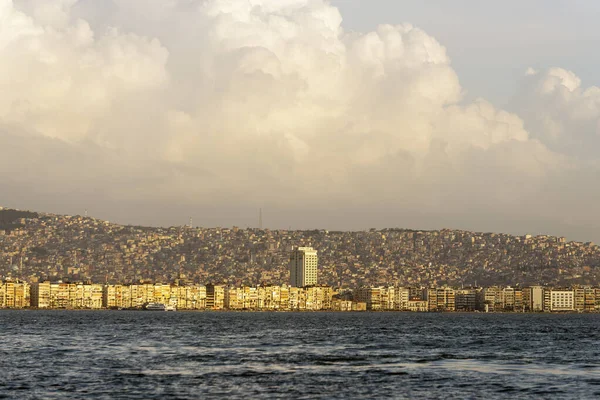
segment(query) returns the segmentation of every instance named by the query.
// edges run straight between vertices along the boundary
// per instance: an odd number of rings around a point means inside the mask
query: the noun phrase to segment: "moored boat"
[[[164,304],[160,303],[148,303],[144,308],[145,310],[152,311],[166,311],[166,307]]]

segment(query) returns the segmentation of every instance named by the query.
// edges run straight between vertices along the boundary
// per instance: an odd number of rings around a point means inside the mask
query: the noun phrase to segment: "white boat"
[[[166,311],[166,307],[164,304],[160,303],[149,303],[145,306],[145,310],[152,311]]]
[[[176,311],[176,306],[174,305],[166,305],[165,307],[165,311]]]

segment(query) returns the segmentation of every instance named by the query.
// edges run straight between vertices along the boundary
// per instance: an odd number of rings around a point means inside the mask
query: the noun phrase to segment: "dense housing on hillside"
[[[567,242],[564,238],[547,236],[519,236],[451,230],[425,231],[390,229],[353,232],[337,232],[321,230],[304,231],[228,228],[200,228],[182,227],[158,228],[123,226],[91,218],[30,213],[16,214],[9,210],[0,210],[0,216],[5,216],[0,234],[0,278],[22,279],[31,282],[46,280],[89,281],[106,283],[171,282],[183,275],[192,282],[210,282],[230,286],[269,284],[280,285],[289,282],[289,254],[293,247],[313,247],[319,251],[318,282],[335,287],[386,286],[412,286],[533,285],[538,284],[559,286],[596,284],[600,282],[600,249],[593,243]]]

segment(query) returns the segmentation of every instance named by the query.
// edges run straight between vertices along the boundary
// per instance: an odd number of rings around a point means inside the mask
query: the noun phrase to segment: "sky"
[[[373,228],[454,229],[521,234],[551,234],[575,240],[600,242],[598,203],[600,199],[600,52],[600,30],[595,22],[600,15],[598,2],[545,0],[489,2],[474,1],[251,0],[0,0],[0,206],[56,213],[83,214],[120,223],[159,226],[185,225],[191,217],[195,226],[257,227],[260,208],[267,228],[358,230]]]
[[[600,76],[597,72],[600,64],[600,53],[591,50],[600,46],[600,30],[597,26],[597,21],[600,16],[600,3],[587,0],[531,0],[525,1],[511,0],[492,2],[472,0],[429,0],[425,1],[409,0],[402,1],[384,0],[371,1],[367,7],[364,0],[335,0],[331,3],[339,8],[344,18],[343,25],[345,29],[364,32],[374,30],[383,21],[394,24],[408,22],[423,29],[444,45],[460,78],[462,87],[468,92],[467,98],[484,97],[498,106],[506,107],[517,89],[524,71],[529,67],[540,69],[558,66],[575,72],[588,85],[600,86]]]

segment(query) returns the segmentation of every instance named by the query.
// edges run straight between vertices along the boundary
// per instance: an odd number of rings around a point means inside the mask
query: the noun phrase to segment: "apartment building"
[[[550,310],[555,312],[558,311],[574,311],[575,307],[574,290],[570,290],[566,289],[560,290],[556,289],[550,291]]]
[[[0,283],[0,308],[23,308],[30,307],[31,303],[30,294],[30,285],[26,282],[7,280]]]
[[[430,288],[426,289],[424,299],[428,301],[428,311],[455,311],[456,307],[455,290],[451,288],[445,287],[443,288]]]
[[[456,311],[462,311],[466,312],[479,310],[482,309],[482,297],[481,299],[482,290],[478,288],[464,288],[462,289],[457,289],[455,295],[455,305]]]

